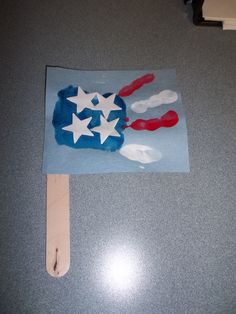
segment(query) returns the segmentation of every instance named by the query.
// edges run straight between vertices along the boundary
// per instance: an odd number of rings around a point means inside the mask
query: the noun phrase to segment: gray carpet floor
[[[185,7],[182,1],[141,0],[99,1],[85,0],[73,1],[7,1],[1,0],[0,5],[1,62],[0,75],[1,121],[0,130],[1,147],[0,232],[0,312],[4,314],[90,313],[123,313],[232,314],[236,313],[236,149],[236,32],[212,28],[195,27],[191,22],[191,9]],[[71,176],[71,270],[59,280],[51,277],[45,272],[45,176],[41,173],[43,144],[45,65],[56,65],[72,68],[94,70],[150,69],[172,68],[176,69],[187,120],[191,173],[187,174],[115,174]],[[116,287],[107,286],[102,275],[103,259],[108,251],[111,255],[120,246],[131,252],[139,262],[138,277],[134,288],[124,293]]]

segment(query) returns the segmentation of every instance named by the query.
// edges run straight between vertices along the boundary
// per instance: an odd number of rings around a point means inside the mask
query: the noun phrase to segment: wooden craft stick
[[[60,277],[64,275],[69,269],[70,265],[70,228],[69,213],[70,209],[69,198],[69,175],[49,174],[47,177],[47,212],[46,217],[47,221],[46,223],[47,227],[46,234],[46,267],[47,271],[51,276],[56,277]]]

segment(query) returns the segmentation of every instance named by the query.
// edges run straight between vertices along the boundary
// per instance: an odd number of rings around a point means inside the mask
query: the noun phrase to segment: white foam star
[[[72,124],[71,124],[67,126],[63,127],[63,130],[68,131],[73,133],[73,140],[75,144],[81,136],[84,135],[90,136],[94,136],[94,134],[88,129],[88,125],[92,119],[92,117],[82,120],[80,120],[73,112],[72,117]]]
[[[76,104],[77,108],[77,113],[81,112],[86,108],[90,109],[95,110],[95,107],[93,103],[92,104],[92,100],[96,95],[97,97],[97,92],[91,93],[86,94],[81,88],[81,87],[78,86],[78,91],[77,96],[69,97],[67,99],[72,102]]]
[[[107,119],[111,111],[116,110],[122,110],[122,108],[116,105],[114,102],[116,95],[117,94],[113,94],[106,98],[101,95],[98,92],[97,95],[99,102],[95,107],[94,110],[100,110],[102,111],[105,118]]]
[[[102,116],[100,116],[101,122],[102,123],[98,126],[91,129],[92,131],[100,133],[100,141],[102,145],[110,135],[111,136],[120,137],[121,135],[115,128],[119,120],[119,118],[116,119],[109,122]]]

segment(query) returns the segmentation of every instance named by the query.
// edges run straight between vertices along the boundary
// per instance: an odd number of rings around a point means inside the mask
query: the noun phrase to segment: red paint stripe
[[[176,125],[178,123],[179,119],[178,114],[174,111],[169,111],[166,113],[160,118],[149,119],[149,120],[138,119],[133,122],[128,126],[126,126],[126,128],[130,127],[131,128],[138,131],[143,130],[153,131],[158,129],[161,127],[172,127]]]
[[[126,97],[129,96],[135,91],[143,86],[144,84],[151,83],[155,78],[154,74],[149,73],[135,80],[131,83],[130,84],[125,86],[119,91],[118,95],[122,97]]]

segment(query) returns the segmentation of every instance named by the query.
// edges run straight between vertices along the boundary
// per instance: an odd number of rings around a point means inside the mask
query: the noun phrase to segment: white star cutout
[[[102,123],[98,126],[91,129],[92,131],[100,133],[100,140],[101,144],[103,144],[109,136],[114,136],[119,137],[121,136],[119,132],[116,129],[115,131],[115,127],[119,120],[119,118],[116,119],[109,122],[102,116],[100,116],[101,122]]]
[[[97,95],[99,102],[95,107],[94,110],[100,110],[102,111],[105,118],[107,119],[109,115],[112,110],[122,110],[122,108],[116,105],[114,102],[116,95],[117,94],[113,94],[106,98],[101,95],[98,92]]]
[[[77,108],[77,113],[82,112],[85,108],[89,108],[90,109],[95,110],[95,107],[93,103],[92,104],[92,100],[96,95],[97,97],[97,92],[91,93],[86,94],[81,88],[81,87],[78,86],[78,91],[77,96],[69,97],[67,99],[72,102],[76,104]]]
[[[88,129],[88,125],[92,119],[92,117],[82,120],[80,120],[73,112],[72,117],[72,124],[71,124],[67,126],[63,127],[63,130],[68,131],[73,133],[73,140],[75,144],[81,136],[84,135],[90,136],[94,136],[94,134]]]

